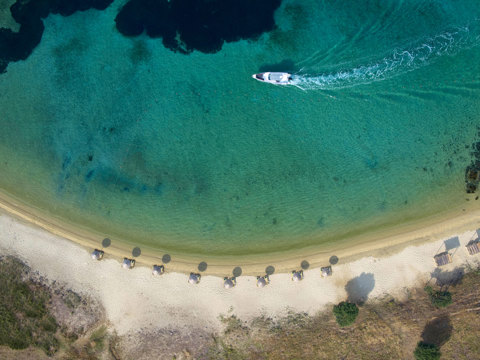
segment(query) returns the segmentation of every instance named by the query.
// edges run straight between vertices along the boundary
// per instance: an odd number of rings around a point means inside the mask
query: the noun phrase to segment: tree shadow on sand
[[[440,347],[444,344],[450,339],[453,329],[450,319],[449,314],[443,314],[438,317],[430,321],[426,324],[421,336],[423,341],[423,342],[436,345]]]
[[[439,268],[436,268],[431,274],[431,279],[435,281],[436,285],[443,287],[446,286],[455,285],[460,283],[465,273],[465,269],[461,266],[450,271],[443,271]]]
[[[347,301],[361,305],[367,301],[369,293],[374,289],[375,283],[374,275],[371,273],[363,273],[357,277],[352,279],[346,284],[345,289],[347,293]]]

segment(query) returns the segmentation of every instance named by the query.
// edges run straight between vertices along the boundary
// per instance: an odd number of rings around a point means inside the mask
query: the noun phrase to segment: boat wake
[[[357,67],[347,70],[343,70],[335,73],[319,75],[299,74],[294,75],[291,84],[305,90],[316,90],[320,89],[325,90],[340,89],[387,79],[419,68],[428,65],[440,57],[446,55],[453,55],[461,50],[473,47],[480,44],[480,21],[476,21],[473,25],[457,28],[429,38],[427,40],[408,49],[396,49],[388,56],[381,61],[376,63]]]

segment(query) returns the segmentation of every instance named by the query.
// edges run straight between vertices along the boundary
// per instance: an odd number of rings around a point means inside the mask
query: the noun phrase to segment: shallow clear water
[[[480,120],[480,3],[476,1],[374,1],[354,5],[339,1],[290,1],[284,1],[274,15],[278,28],[256,40],[230,43],[213,55],[194,52],[187,56],[165,49],[160,40],[142,36],[127,39],[115,30],[114,19],[121,4],[114,3],[104,11],[91,10],[68,17],[50,15],[45,21],[45,32],[40,44],[26,61],[9,64],[7,73],[0,75],[0,144],[0,188],[60,218],[95,229],[113,239],[122,238],[133,245],[202,254],[252,254],[330,242],[350,233],[433,214],[465,201],[464,173],[471,160],[471,144],[478,139]],[[255,81],[249,76],[262,69],[295,71],[297,87],[277,87]]]

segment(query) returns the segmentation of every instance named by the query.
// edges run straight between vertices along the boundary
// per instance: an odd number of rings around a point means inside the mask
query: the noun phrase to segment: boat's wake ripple
[[[429,38],[421,43],[409,49],[395,49],[392,54],[386,57],[382,61],[373,64],[356,67],[351,69],[329,74],[319,75],[298,74],[294,75],[292,85],[296,86],[304,90],[313,90],[320,89],[329,90],[350,87],[382,80],[396,76],[406,72],[414,70],[429,64],[436,59],[444,55],[453,55],[463,49],[474,47],[480,44],[480,21],[476,21],[473,25],[454,29]]]

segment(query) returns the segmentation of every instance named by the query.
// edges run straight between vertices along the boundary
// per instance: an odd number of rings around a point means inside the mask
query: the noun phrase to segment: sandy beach
[[[136,268],[130,271],[121,269],[119,248],[101,261],[93,261],[90,256],[91,247],[87,241],[73,242],[61,236],[61,230],[55,234],[25,221],[28,217],[25,213],[14,216],[3,211],[0,217],[0,250],[2,255],[12,255],[19,258],[50,281],[56,281],[77,292],[91,296],[99,300],[106,310],[108,320],[120,335],[147,329],[188,329],[195,328],[216,332],[220,327],[219,315],[233,313],[245,320],[260,316],[281,316],[290,310],[313,314],[329,305],[349,298],[359,301],[370,301],[388,294],[400,299],[406,296],[408,288],[421,285],[455,269],[479,264],[480,258],[468,255],[464,245],[477,236],[479,224],[478,211],[470,210],[463,216],[388,238],[383,242],[374,242],[369,246],[350,247],[349,256],[343,256],[338,264],[333,266],[333,277],[321,278],[317,260],[312,260],[302,282],[294,283],[284,270],[292,270],[293,261],[277,264],[269,285],[262,289],[255,287],[256,280],[255,276],[243,275],[239,277],[235,288],[227,290],[222,287],[222,278],[205,273],[197,286],[189,284],[185,273],[174,271],[177,266],[167,266],[167,273],[157,277],[152,276],[150,267],[145,266],[150,260],[142,260]],[[447,249],[452,254],[454,262],[437,270],[433,259],[434,255]],[[249,273],[266,264],[247,266]],[[220,273],[221,265],[214,271]],[[338,248],[336,254],[342,254]]]
[[[155,264],[160,264],[165,260],[164,255],[168,253],[167,271],[188,274],[193,271],[197,271],[200,263],[204,262],[208,265],[203,270],[202,275],[231,276],[234,268],[241,268],[241,275],[263,275],[268,267],[273,267],[275,273],[288,273],[303,266],[304,270],[328,265],[332,256],[336,257],[339,264],[348,263],[366,256],[384,257],[397,252],[408,245],[415,245],[444,239],[469,230],[480,228],[480,211],[478,201],[467,201],[461,205],[454,206],[446,212],[397,225],[375,229],[359,234],[352,234],[333,243],[298,249],[292,249],[286,252],[272,252],[268,254],[252,255],[247,257],[237,256],[203,256],[150,249],[142,247],[140,255],[135,257],[137,264],[150,267]],[[103,249],[107,257],[118,261],[126,257],[132,257],[134,247],[122,239],[110,238],[111,243],[106,249],[102,245],[105,236],[94,231],[61,221],[0,191],[0,209],[17,218],[46,230],[50,233],[75,242],[90,251],[96,248]]]

